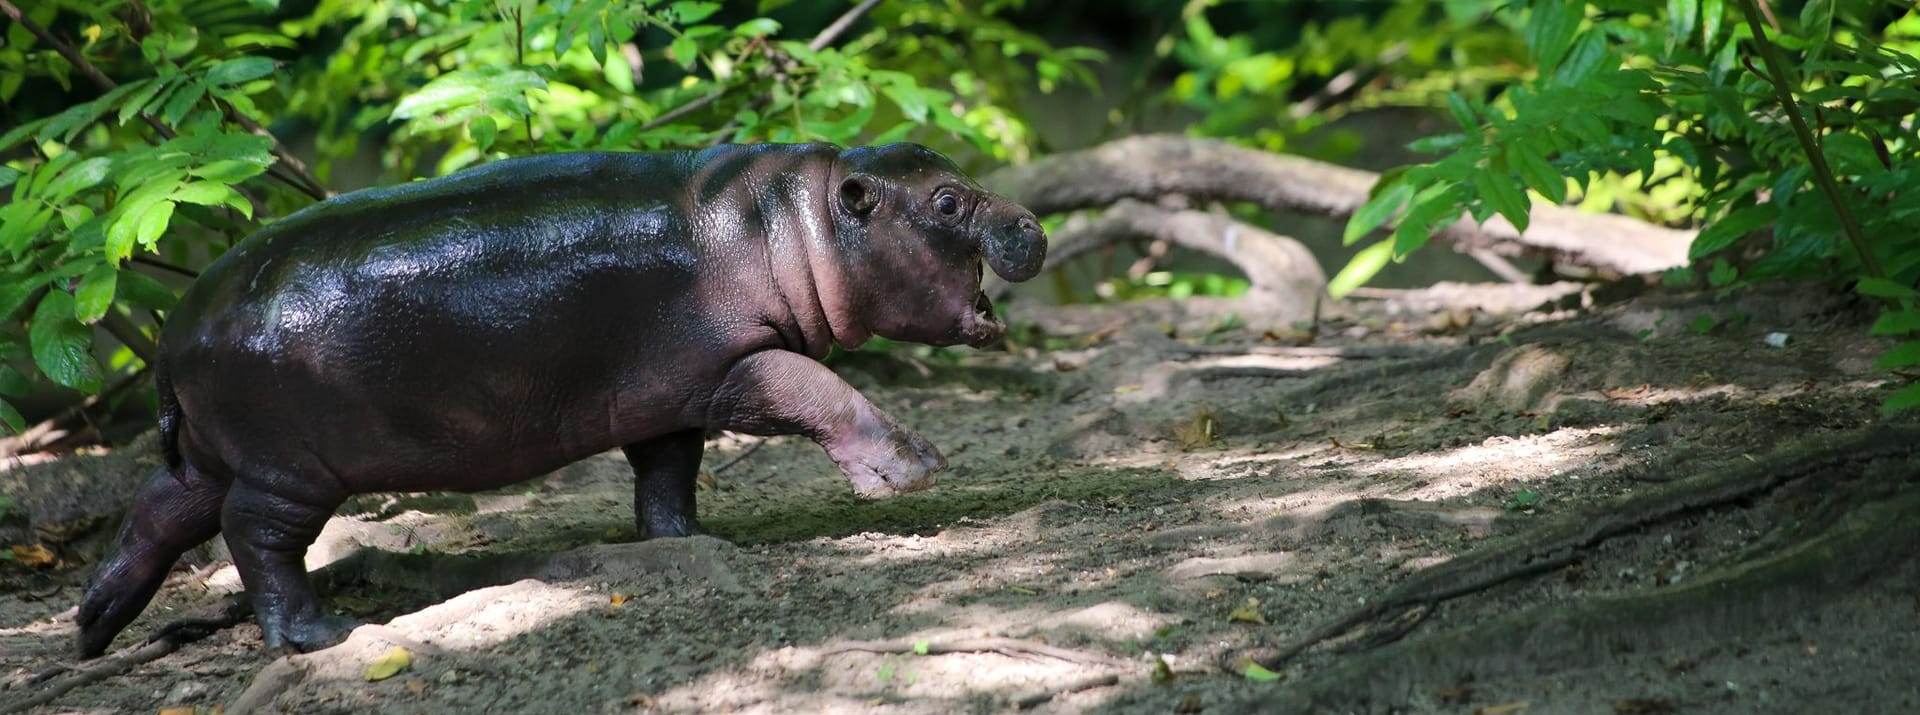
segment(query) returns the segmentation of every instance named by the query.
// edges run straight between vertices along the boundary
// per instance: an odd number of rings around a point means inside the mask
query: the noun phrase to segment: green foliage
[[[1193,296],[1222,297],[1236,297],[1244,294],[1251,284],[1244,278],[1208,273],[1153,271],[1137,277],[1125,276],[1107,279],[1095,293],[1099,297],[1119,301],[1159,298],[1181,299]]]
[[[1265,3],[1192,0],[1182,10],[1179,24],[1155,50],[1183,69],[1165,95],[1169,102],[1202,113],[1192,132],[1242,141],[1273,151],[1288,151],[1333,158],[1357,145],[1359,139],[1343,134],[1308,145],[1301,139],[1356,110],[1393,106],[1431,107],[1444,102],[1449,89],[1513,81],[1527,50],[1518,37],[1505,27],[1476,22],[1502,0],[1393,0],[1379,4]],[[1245,28],[1231,34],[1221,34],[1221,27]]]
[[[968,9],[957,4],[884,3],[846,33],[811,43],[812,35],[852,5],[785,8],[780,14],[805,26],[797,32],[746,3],[599,0],[320,0],[281,8],[275,0],[10,0],[35,24],[8,23],[0,50],[0,102],[9,108],[0,138],[0,244],[0,422],[17,431],[25,420],[5,399],[24,395],[41,379],[88,394],[137,369],[185,277],[264,224],[327,195],[322,181],[346,188],[399,181],[509,155],[564,151],[693,148],[729,141],[872,143],[909,140],[1000,161],[1023,159],[1032,151],[1032,135],[1017,107],[1026,91],[1092,80],[1085,63],[1101,57],[1091,50],[1055,47],[1000,17],[1018,1]],[[274,135],[300,138],[307,161],[298,163]]]
[[[1893,307],[1875,332],[1899,336],[1920,335],[1920,323],[1888,318],[1913,313],[1920,273],[1920,134],[1914,131],[1920,100],[1920,9],[1854,0],[1811,0],[1770,26],[1752,0],[1671,0],[1665,4],[1524,0],[1488,8],[1486,16],[1523,36],[1533,71],[1487,100],[1476,94],[1452,93],[1445,104],[1463,131],[1417,142],[1414,147],[1439,153],[1437,160],[1387,174],[1368,203],[1352,217],[1345,236],[1351,244],[1386,226],[1394,231],[1341,273],[1332,289],[1338,294],[1358,285],[1384,264],[1381,252],[1398,259],[1425,245],[1435,230],[1464,214],[1481,223],[1498,214],[1524,230],[1532,195],[1557,204],[1579,193],[1657,197],[1658,201],[1620,201],[1609,209],[1668,202],[1679,209],[1661,218],[1705,224],[1689,251],[1714,287],[1730,287],[1783,276],[1831,276],[1860,283],[1862,293],[1888,298]],[[1898,394],[1889,407],[1920,401],[1909,389]]]

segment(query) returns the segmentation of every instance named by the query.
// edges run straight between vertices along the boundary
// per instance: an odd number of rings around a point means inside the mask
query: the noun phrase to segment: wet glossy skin
[[[349,495],[378,491],[482,490],[518,482],[610,448],[624,448],[636,472],[636,520],[644,537],[696,534],[693,485],[706,429],[809,436],[822,444],[862,496],[877,497],[926,488],[944,461],[930,444],[899,426],[817,362],[834,343],[855,346],[873,335],[934,344],[990,344],[1005,331],[978,290],[982,258],[1004,277],[1022,281],[1038,272],[1046,242],[1030,212],[981,190],[941,156],[912,145],[841,151],[828,145],[726,146],[696,153],[554,155],[504,161],[445,178],[349,194],[294,214],[246,240],[208,269],[167,319],[157,373],[168,467],[151,476],[126,521],[118,553],[100,568],[78,611],[80,652],[97,655],[145,605],[180,552],[224,531],[269,645],[312,649],[339,641],[351,624],[321,611],[300,561],[328,516]]]

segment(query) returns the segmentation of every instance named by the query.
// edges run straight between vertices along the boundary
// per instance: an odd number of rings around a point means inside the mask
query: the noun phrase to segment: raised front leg
[[[626,445],[623,450],[635,474],[635,515],[640,538],[681,537],[705,533],[696,520],[696,481],[704,448],[705,428],[695,428],[672,433],[643,442]]]
[[[717,394],[709,426],[754,434],[804,434],[822,445],[862,498],[882,498],[932,487],[932,473],[947,466],[944,459],[930,443],[899,425],[823,365],[802,355],[778,350],[765,350],[750,355],[737,362]]]

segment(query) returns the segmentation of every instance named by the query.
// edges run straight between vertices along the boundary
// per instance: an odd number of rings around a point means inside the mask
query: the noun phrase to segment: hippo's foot
[[[299,618],[287,617],[278,618],[257,612],[265,647],[269,650],[283,650],[290,649],[302,652],[310,652],[335,645],[345,640],[360,623],[347,617],[332,614],[312,613]]]
[[[933,473],[946,467],[946,460],[933,445],[914,433],[896,427],[887,434],[887,439],[861,443],[850,448],[834,451],[833,456],[859,497],[869,499],[880,499],[929,488],[935,484]]]
[[[140,614],[164,580],[169,563],[155,567],[150,563],[129,563],[123,555],[104,565],[84,595],[74,618],[78,629],[75,644],[80,658],[92,658],[103,654],[116,635]]]
[[[643,520],[638,523],[640,539],[644,540],[660,538],[671,538],[709,534],[692,516],[662,518],[664,515],[649,515],[649,520]]]

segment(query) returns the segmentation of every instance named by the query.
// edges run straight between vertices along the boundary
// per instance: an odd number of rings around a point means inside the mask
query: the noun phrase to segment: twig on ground
[[[186,645],[239,622],[251,614],[244,598],[230,597],[210,609],[214,611],[202,610],[162,627],[148,642],[121,650],[110,656],[93,661],[84,667],[59,665],[35,677],[31,684],[62,676],[32,695],[18,701],[0,704],[0,715],[26,711],[48,703],[76,689],[128,671],[134,667],[163,657]]]
[[[907,655],[907,654],[936,655],[964,653],[993,653],[1010,657],[1029,658],[1049,658],[1079,665],[1117,667],[1123,664],[1120,660],[1101,654],[1064,649],[1026,640],[1012,638],[988,637],[943,642],[925,641],[854,641],[829,646],[821,651],[821,656],[855,652]]]
[[[767,439],[763,437],[757,441],[749,445],[736,455],[712,469],[710,472],[716,475],[730,468],[755,452],[762,446],[766,444]]]
[[[1022,710],[1030,709],[1045,703],[1059,696],[1100,687],[1112,686],[1118,683],[1120,677],[1116,674],[1102,674],[1083,678],[1070,682],[1059,687],[1028,695],[1017,700],[1015,704],[1016,708]]]

